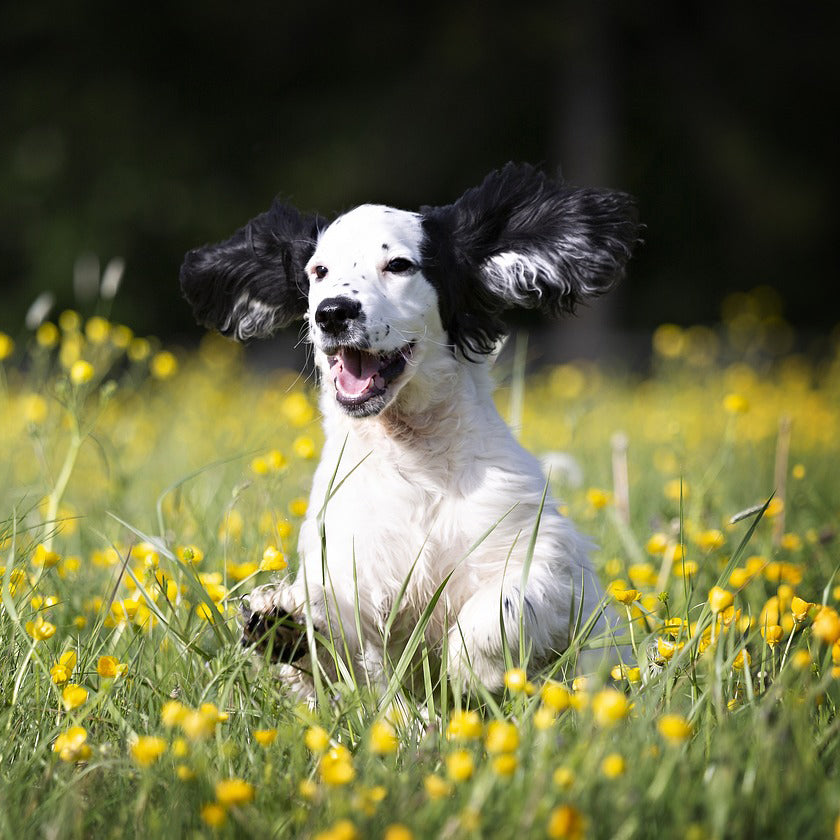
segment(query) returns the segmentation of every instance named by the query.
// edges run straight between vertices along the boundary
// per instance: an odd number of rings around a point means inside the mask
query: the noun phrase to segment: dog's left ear
[[[304,267],[314,251],[319,229],[325,226],[318,217],[301,214],[293,206],[275,201],[269,210],[259,215],[225,241],[195,249],[186,254],[180,272],[181,287],[200,324],[240,340],[264,337],[304,316],[307,310],[308,280]]]
[[[634,200],[623,192],[571,187],[552,180],[531,166],[511,164],[489,175],[480,186],[471,189],[450,206],[421,208],[425,236],[424,271],[439,293],[444,324],[454,345],[467,355],[489,353],[506,330],[501,315],[513,308],[538,309],[552,317],[572,311],[578,302],[606,292],[622,277],[625,264],[639,240],[639,226]]]

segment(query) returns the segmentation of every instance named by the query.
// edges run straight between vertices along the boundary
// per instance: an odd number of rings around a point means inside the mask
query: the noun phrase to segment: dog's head
[[[622,192],[571,187],[554,181],[530,166],[509,164],[447,207],[423,207],[416,213],[375,205],[363,205],[329,223],[278,202],[224,242],[188,252],[181,270],[181,285],[200,323],[241,340],[266,336],[298,319],[306,318],[317,361],[342,410],[360,418],[380,413],[408,383],[430,349],[448,345],[456,356],[474,361],[492,352],[505,331],[503,313],[514,308],[536,309],[553,316],[574,310],[577,303],[607,291],[621,276],[640,232],[633,200]]]

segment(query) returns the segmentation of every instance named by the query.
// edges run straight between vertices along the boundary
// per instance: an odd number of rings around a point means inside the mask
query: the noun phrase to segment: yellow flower
[[[553,840],[582,840],[586,830],[585,820],[581,813],[571,805],[562,805],[554,808],[550,814],[546,830],[547,836]]]
[[[383,840],[414,840],[414,834],[407,826],[398,823],[394,823],[387,826],[383,835]]]
[[[460,710],[452,713],[447,727],[446,736],[448,740],[466,741],[473,740],[481,737],[483,730],[483,725],[478,712],[471,710]]]
[[[666,714],[661,716],[657,724],[658,731],[667,740],[673,743],[681,743],[691,737],[693,730],[692,725],[682,716],[678,714]]]
[[[612,596],[623,605],[628,606],[637,600],[641,597],[641,593],[637,590],[633,588],[623,589],[613,588],[611,591]]]
[[[558,787],[565,790],[571,788],[575,780],[575,774],[570,768],[563,766],[556,768],[552,776],[553,783]]]
[[[84,360],[76,360],[70,368],[70,379],[73,384],[78,386],[87,383],[93,378],[95,371],[93,365]]]
[[[88,759],[91,754],[91,747],[86,743],[87,737],[87,731],[82,726],[74,726],[58,736],[52,747],[53,752],[57,753],[62,761],[71,763]]]
[[[287,568],[287,562],[282,552],[278,550],[275,546],[269,545],[264,550],[262,559],[259,566],[260,571],[278,571]]]
[[[641,681],[641,669],[638,667],[632,667],[621,664],[613,667],[610,672],[611,676],[614,680],[618,680],[625,679],[629,682],[633,683]]]
[[[677,358],[685,351],[687,345],[686,332],[680,327],[673,324],[662,324],[655,329],[652,340],[654,351],[663,357],[672,359]]]
[[[250,463],[251,470],[257,475],[263,476],[268,474],[270,469],[268,463],[264,457],[256,456]]]
[[[791,473],[793,478],[797,480],[803,480],[806,474],[806,469],[804,465],[798,462],[792,469]]]
[[[11,356],[14,351],[15,343],[13,339],[4,332],[0,332],[0,362]]]
[[[798,596],[794,596],[791,601],[791,611],[797,622],[803,622],[807,617],[810,609],[812,605],[808,602]]]
[[[596,510],[600,510],[606,507],[611,502],[611,495],[609,492],[596,488],[591,488],[587,490],[586,495],[587,501],[591,507]]]
[[[552,681],[547,681],[541,688],[541,699],[544,704],[556,712],[562,712],[570,706],[570,693],[566,687],[559,683]]]
[[[507,753],[515,751],[519,745],[519,734],[518,730],[514,724],[504,721],[493,721],[488,724],[485,739],[485,747],[488,753],[492,754]]]
[[[453,791],[453,787],[451,783],[436,774],[429,774],[424,779],[424,788],[429,799],[434,800],[445,798],[451,795]]]
[[[765,640],[766,643],[771,649],[778,645],[782,638],[784,633],[783,628],[779,625],[770,625],[761,628],[761,634]]]
[[[54,683],[59,684],[66,682],[70,677],[77,662],[77,656],[75,651],[70,650],[60,655],[58,663],[51,668],[50,673]]]
[[[63,704],[68,711],[76,708],[84,704],[88,697],[88,691],[82,687],[76,684],[69,684],[62,690],[62,700]]]
[[[304,498],[300,497],[292,500],[289,504],[289,510],[292,516],[298,517],[302,517],[306,514],[308,507],[308,501]]]
[[[319,771],[322,781],[326,784],[333,786],[341,786],[353,781],[356,775],[351,756],[347,748],[342,745],[336,745],[327,751],[323,756],[319,764]]]
[[[127,349],[127,357],[133,362],[140,362],[148,358],[151,352],[151,344],[147,339],[140,337],[135,337],[130,340]]]
[[[370,732],[370,748],[373,753],[381,755],[393,753],[397,751],[399,742],[395,731],[392,725],[385,721],[376,721],[372,726]]]
[[[812,661],[810,653],[807,650],[801,649],[795,652],[791,657],[791,665],[797,670],[804,670],[810,667]]]
[[[629,704],[624,694],[614,689],[605,689],[595,694],[592,700],[592,708],[595,721],[599,726],[608,727],[625,718],[629,712]]]
[[[201,740],[213,734],[217,725],[220,721],[220,715],[218,709],[213,704],[205,703],[197,710],[185,709],[178,722],[185,735],[192,740]],[[176,712],[174,710],[171,715],[175,716]]]
[[[796,533],[786,533],[781,537],[780,546],[784,550],[793,552],[798,551],[802,548],[802,540]]]
[[[472,754],[466,750],[461,749],[453,752],[446,757],[447,776],[455,782],[461,782],[470,779],[474,771],[474,762]]]
[[[680,479],[674,479],[667,482],[664,487],[664,494],[667,499],[673,502],[678,503],[681,497],[684,501],[689,498],[690,490],[688,483]]]
[[[38,568],[50,568],[58,564],[61,558],[59,554],[46,548],[43,544],[37,544],[31,560],[32,565]]]
[[[86,321],[85,328],[85,334],[88,340],[93,344],[102,344],[107,340],[110,332],[110,324],[106,319],[100,316],[93,316]]]
[[[305,395],[299,392],[295,392],[286,397],[281,406],[281,410],[285,416],[294,426],[301,427],[311,421],[314,416],[314,410],[312,406],[308,401]]]
[[[711,529],[700,532],[695,539],[699,547],[705,551],[711,551],[716,550],[724,546],[726,541],[724,534],[719,530]]]
[[[316,753],[322,752],[328,748],[330,739],[328,733],[321,726],[313,726],[307,729],[304,738],[304,742],[309,750]]]
[[[203,822],[211,828],[218,828],[225,824],[227,817],[227,813],[224,807],[215,803],[205,803],[200,810],[200,815]]]
[[[325,831],[319,832],[313,836],[313,840],[359,840],[359,834],[355,826],[350,820],[345,818],[338,821]]]
[[[195,771],[185,764],[178,764],[175,769],[177,777],[183,781],[192,781],[196,776]]]
[[[163,755],[166,750],[167,745],[165,740],[156,736],[140,736],[130,749],[133,760],[141,767],[146,767],[152,765]]]
[[[252,734],[255,739],[261,746],[266,747],[270,746],[276,739],[278,734],[278,730],[274,728],[268,729],[253,730]]]
[[[60,334],[58,329],[54,323],[47,321],[39,326],[35,333],[36,341],[41,348],[50,349],[56,346],[60,339]]]
[[[525,670],[521,668],[514,668],[507,671],[504,676],[504,684],[511,693],[516,693],[533,694],[534,690],[533,684],[528,681]]]
[[[823,606],[814,619],[812,626],[812,632],[815,637],[828,644],[833,644],[840,639],[840,616],[833,607]]]
[[[120,663],[114,656],[102,656],[98,658],[97,667],[97,672],[100,677],[113,679],[124,674],[127,669],[127,665]]]
[[[318,787],[316,782],[311,779],[302,779],[298,786],[298,792],[303,799],[314,800],[318,792]]]
[[[503,753],[494,757],[491,764],[491,768],[495,775],[505,778],[513,775],[518,765],[518,760],[512,753]]]
[[[162,351],[155,354],[150,363],[150,371],[153,377],[159,380],[165,380],[172,377],[177,371],[178,363],[174,355],[168,351]]]
[[[746,649],[742,649],[736,656],[733,662],[733,668],[737,670],[743,670],[751,665],[751,657],[749,653]]]
[[[161,710],[161,721],[165,727],[170,728],[180,724],[183,721],[189,710],[182,704],[179,701],[173,700],[165,702]]]
[[[253,801],[255,792],[253,785],[239,778],[230,778],[216,783],[215,788],[215,794],[218,803],[224,807],[232,807],[244,805]]]
[[[664,554],[664,553],[668,547],[669,542],[667,536],[662,533],[654,533],[648,540],[645,547],[648,553],[655,556]]]
[[[745,397],[736,393],[731,393],[726,396],[723,401],[723,407],[726,412],[730,414],[742,414],[748,411],[749,407],[749,404]]]
[[[26,421],[34,425],[42,425],[48,416],[48,405],[45,399],[41,396],[37,394],[32,394],[23,399],[23,413]]]
[[[621,776],[625,771],[626,767],[626,763],[622,755],[618,753],[611,753],[605,757],[601,764],[601,771],[604,776],[611,779]]]
[[[188,563],[194,565],[198,565],[204,559],[204,554],[201,549],[194,545],[177,547],[176,551],[176,555],[182,563]]]
[[[260,569],[256,562],[249,561],[241,563],[237,563],[228,561],[225,567],[229,577],[236,581],[242,581],[254,574]]]
[[[293,441],[292,448],[295,454],[299,457],[305,459],[312,459],[316,453],[316,447],[314,442],[310,437],[304,436],[300,436]]]
[[[732,593],[718,586],[713,586],[710,590],[708,596],[708,602],[712,612],[716,614],[726,609],[732,605],[734,598]]]

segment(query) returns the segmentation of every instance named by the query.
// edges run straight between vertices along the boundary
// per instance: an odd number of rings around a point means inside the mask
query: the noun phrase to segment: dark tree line
[[[0,16],[0,277],[3,285],[0,330],[17,331],[29,303],[40,290],[53,289],[61,307],[73,305],[72,270],[80,253],[125,257],[128,268],[112,314],[141,330],[168,336],[189,333],[194,326],[176,291],[178,266],[186,248],[221,238],[283,194],[305,209],[331,214],[367,200],[409,207],[449,201],[507,159],[540,162],[574,182],[619,187],[637,194],[646,228],[644,247],[622,292],[596,316],[624,329],[644,329],[661,321],[713,321],[724,293],[765,283],[779,288],[793,322],[822,329],[835,323],[836,135],[831,120],[838,100],[837,6],[757,8],[735,3],[697,5],[589,0],[526,3],[468,2],[380,8],[318,0],[303,4],[240,4],[175,0],[164,7],[125,7],[96,0],[43,3],[6,5]]]

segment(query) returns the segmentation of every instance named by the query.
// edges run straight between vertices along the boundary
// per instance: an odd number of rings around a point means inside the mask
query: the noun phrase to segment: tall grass
[[[500,408],[515,418],[524,444],[547,459],[553,491],[569,515],[596,541],[595,563],[622,620],[615,632],[630,643],[634,661],[579,677],[573,665],[581,649],[596,644],[582,615],[573,648],[542,673],[529,668],[526,648],[509,650],[506,688],[502,696],[450,684],[439,676],[448,651],[429,651],[424,632],[434,600],[388,664],[387,686],[375,688],[344,663],[346,627],[326,639],[307,621],[321,703],[314,709],[293,700],[266,661],[239,648],[238,597],[296,565],[294,546],[321,437],[312,395],[293,372],[258,376],[247,369],[236,346],[209,337],[197,352],[172,354],[122,327],[65,313],[58,326],[0,341],[0,581],[0,835],[7,837],[241,836],[360,837],[831,837],[840,809],[837,702],[840,665],[836,531],[840,496],[834,472],[840,416],[840,355],[814,365],[802,357],[777,353],[756,333],[744,344],[744,312],[755,314],[761,296],[746,300],[719,332],[662,327],[655,336],[651,375],[643,380],[581,362],[522,376],[527,344],[521,340],[512,375],[500,362]],[[630,518],[613,501],[611,438],[618,430],[626,435]],[[778,436],[782,417],[793,421],[787,443]],[[398,602],[384,631],[395,632]]]

